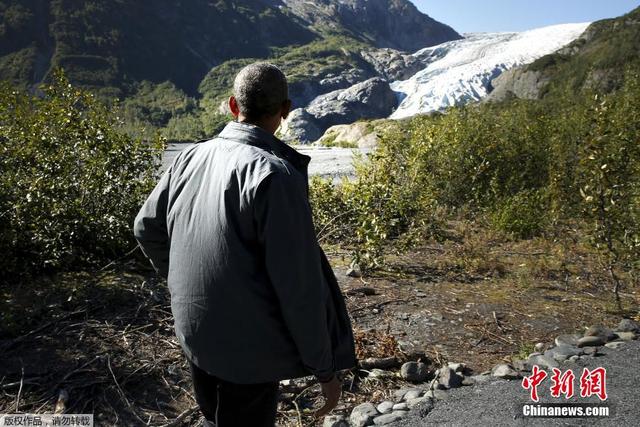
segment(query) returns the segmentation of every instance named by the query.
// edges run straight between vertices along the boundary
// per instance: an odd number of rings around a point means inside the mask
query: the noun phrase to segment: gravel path
[[[353,163],[354,153],[359,151],[366,155],[371,150],[357,149],[337,148],[303,146],[294,147],[303,154],[309,155],[312,159],[308,169],[311,176],[320,176],[326,178],[332,178],[337,182],[343,177],[353,178],[354,174]],[[169,144],[163,157],[163,170],[168,168],[180,151],[194,144],[189,143],[181,143],[177,144]]]
[[[607,369],[607,384],[608,398],[605,403],[610,407],[611,414],[609,418],[596,419],[590,418],[559,419],[543,418],[523,418],[520,414],[521,403],[531,403],[528,392],[521,387],[521,380],[491,380],[487,383],[450,390],[445,401],[436,401],[432,411],[425,406],[414,408],[408,416],[397,422],[389,425],[395,427],[417,427],[437,425],[460,426],[576,426],[592,425],[624,427],[640,425],[640,395],[637,390],[640,383],[640,342],[634,340],[615,350],[603,347],[599,350],[603,355],[595,358],[585,357],[574,363],[566,363],[561,366],[562,371],[571,368],[576,376],[575,391],[578,396],[571,399],[570,402],[581,403],[595,403],[600,402],[597,397],[586,399],[579,397],[580,392],[579,379],[584,366],[591,368],[603,366]],[[552,398],[549,393],[550,381],[549,376],[538,389],[541,403],[564,403],[564,399]]]

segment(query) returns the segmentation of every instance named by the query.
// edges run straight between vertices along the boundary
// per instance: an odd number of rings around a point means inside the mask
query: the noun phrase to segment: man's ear
[[[283,103],[281,111],[281,117],[286,120],[290,112],[292,106],[292,102],[291,100],[287,100],[284,102]]]
[[[234,117],[236,118],[240,115],[240,110],[237,101],[233,95],[229,99],[229,109]]]

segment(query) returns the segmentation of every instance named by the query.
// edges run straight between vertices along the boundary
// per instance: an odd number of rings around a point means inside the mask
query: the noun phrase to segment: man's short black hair
[[[284,102],[288,100],[288,90],[286,77],[282,71],[276,66],[272,64],[264,62],[256,62],[245,67],[235,76],[233,91],[236,100],[241,113],[249,119],[257,120],[266,117],[272,116],[278,113]]]

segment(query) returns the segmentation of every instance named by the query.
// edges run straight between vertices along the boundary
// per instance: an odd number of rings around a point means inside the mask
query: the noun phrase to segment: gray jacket
[[[308,198],[307,168],[310,158],[299,153],[269,133],[253,125],[231,121],[218,137],[183,150],[162,177],[137,216],[134,226],[135,238],[158,272],[167,277],[177,337],[187,357],[195,364],[212,375],[234,383],[258,383],[310,375],[325,377],[337,370],[352,368],[356,363],[352,329],[343,298],[332,270],[316,239]]]

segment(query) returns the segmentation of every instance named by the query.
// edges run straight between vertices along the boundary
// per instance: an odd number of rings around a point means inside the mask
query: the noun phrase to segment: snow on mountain
[[[530,63],[543,56],[554,52],[579,37],[590,23],[579,23],[550,26],[518,33],[482,33],[466,34],[465,39],[448,42],[418,51],[414,55],[426,63],[427,67],[407,80],[392,82],[391,89],[398,93],[400,105],[390,118],[397,119],[408,117],[418,114],[441,110],[447,107],[480,100],[491,91],[491,81],[503,72],[517,66]]]

